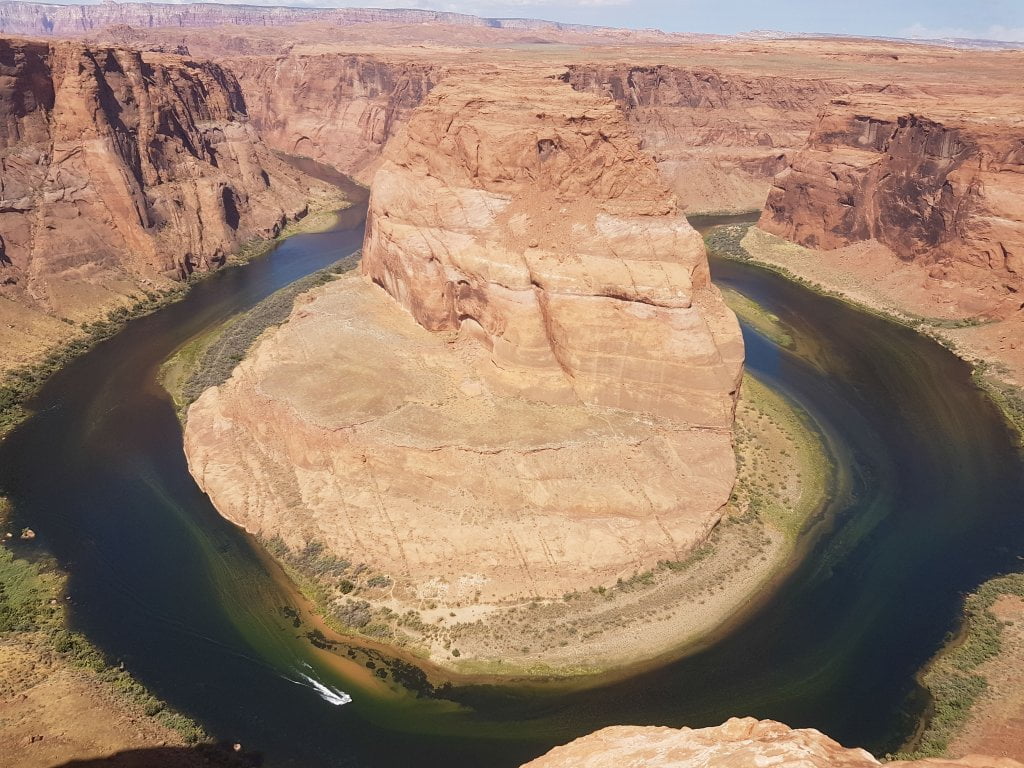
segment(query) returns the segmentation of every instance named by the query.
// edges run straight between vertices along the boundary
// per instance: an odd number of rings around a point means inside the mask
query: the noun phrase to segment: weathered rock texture
[[[373,185],[362,271],[375,282],[353,275],[306,297],[284,327],[266,337],[224,386],[206,392],[190,409],[185,439],[191,470],[223,515],[300,553],[311,543],[394,581],[378,602],[400,612],[432,603],[486,612],[504,601],[534,596],[553,598],[679,557],[705,538],[720,516],[735,477],[730,430],[743,353],[737,323],[710,282],[702,242],[678,210],[614,103],[573,90],[545,72],[490,73],[444,80],[390,145]]]
[[[151,287],[222,264],[228,253],[253,237],[274,235],[288,218],[303,214],[309,197],[330,194],[326,186],[290,168],[270,153],[247,122],[243,98],[235,78],[217,65],[130,50],[86,47],[79,44],[0,40],[0,299],[54,319],[83,320]]]
[[[793,155],[804,143],[824,105],[836,96],[872,86],[846,80],[769,74],[726,73],[709,67],[594,65],[581,64],[570,67],[568,80],[574,88],[607,95],[622,107],[686,210],[696,211],[761,209],[773,176],[785,168]]]
[[[1024,287],[1024,119],[1013,102],[975,98],[935,99],[919,95],[912,100],[883,97],[834,101],[790,166],[776,178],[759,227],[810,248],[830,250],[869,240],[878,241],[902,260],[929,266],[937,290],[977,289],[988,296],[988,304],[973,302],[979,314],[1002,317],[1021,310]]]
[[[768,765],[798,766],[802,768],[873,768],[882,764],[864,749],[847,749],[816,730],[790,728],[778,722],[734,718],[719,726],[700,729],[620,726],[606,728],[562,746],[527,764],[522,768],[620,768],[624,766],[643,766],[647,768],[751,768]],[[886,765],[922,768],[1018,768],[1022,765],[1013,759],[970,756],[959,760],[934,759],[915,761],[895,761]]]
[[[728,428],[732,422],[741,350],[735,320],[711,285],[702,239],[686,222],[629,128],[610,102],[571,91],[555,81],[519,74],[453,78],[390,146],[387,159],[374,181],[362,269],[430,331],[458,331],[476,336],[489,352],[488,376],[496,388],[553,403],[581,402],[645,412],[702,426]],[[529,86],[529,109],[518,99]]]
[[[444,75],[445,66],[422,62],[362,55],[310,54],[298,53],[280,57],[231,56],[223,64],[238,77],[252,121],[262,137],[269,145],[287,153],[309,156],[368,182],[379,161],[384,145]]]

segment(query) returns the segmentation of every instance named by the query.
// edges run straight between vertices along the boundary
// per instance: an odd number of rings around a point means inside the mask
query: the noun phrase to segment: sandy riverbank
[[[726,256],[741,257],[777,270],[820,291],[833,294],[862,307],[889,317],[935,339],[975,367],[977,379],[1020,432],[1024,435],[1024,329],[1024,313],[1018,312],[1008,316],[989,316],[984,313],[987,301],[980,288],[976,295],[962,288],[954,291],[939,278],[933,277],[930,266],[902,261],[880,243],[868,241],[829,251],[815,251],[789,242],[752,226],[743,234],[743,228],[736,228],[737,244],[744,252],[725,252]]]
[[[428,652],[432,660],[465,674],[582,674],[606,672],[653,659],[677,655],[707,639],[770,593],[772,583],[797,561],[800,532],[827,500],[832,472],[821,437],[808,425],[805,414],[748,374],[737,412],[736,449],[739,476],[727,514],[706,543],[681,563],[667,563],[609,588],[587,588],[567,595],[562,601],[533,601],[478,616],[472,609],[424,613],[424,621],[433,624]],[[530,647],[510,647],[504,639],[509,636],[531,636]]]

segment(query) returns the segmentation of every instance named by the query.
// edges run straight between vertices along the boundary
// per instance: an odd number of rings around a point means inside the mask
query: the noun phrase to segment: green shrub
[[[1008,594],[1024,597],[1024,572],[997,578],[985,583],[965,600],[962,631],[932,662],[923,676],[923,682],[933,698],[933,713],[914,751],[896,756],[905,759],[916,759],[944,756],[957,732],[967,719],[974,704],[987,688],[987,682],[976,670],[984,662],[997,656],[1001,649],[1002,624],[991,612],[991,608],[999,596]]]

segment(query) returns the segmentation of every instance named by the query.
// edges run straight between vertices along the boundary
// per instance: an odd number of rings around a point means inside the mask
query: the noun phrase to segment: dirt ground
[[[955,755],[980,754],[1024,760],[1024,599],[1014,595],[1001,595],[990,610],[1004,625],[1001,637],[1001,653],[982,664],[978,671],[988,682],[988,690],[974,706],[966,724],[951,745],[950,753]]]
[[[119,701],[109,686],[103,684],[91,670],[73,666],[45,646],[45,642],[29,636],[0,640],[0,760],[5,768],[46,768],[70,759],[94,759],[127,749],[184,745],[181,735]]]

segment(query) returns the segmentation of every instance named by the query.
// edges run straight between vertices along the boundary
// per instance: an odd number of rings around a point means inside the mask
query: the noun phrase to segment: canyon
[[[0,303],[3,370],[36,361],[43,351],[75,334],[81,324],[103,319],[108,312],[170,289],[189,275],[221,267],[231,254],[254,239],[273,237],[291,220],[304,216],[311,204],[332,204],[339,199],[334,189],[291,168],[270,151],[247,120],[243,98],[235,77],[217,64],[129,49],[91,47],[75,42],[48,43],[5,39],[0,42],[0,99],[4,105],[0,136]]]
[[[966,51],[868,40],[729,40],[426,12],[120,4],[82,7],[0,2],[0,32],[76,40],[0,40],[0,337],[4,370],[31,362],[83,324],[222,265],[245,244],[272,237],[309,210],[341,204],[338,192],[285,163],[275,152],[312,157],[373,185],[361,274],[338,278],[298,299],[288,323],[265,334],[224,385],[207,391],[189,411],[184,442],[191,470],[223,515],[263,540],[284,562],[318,568],[339,623],[451,667],[486,673],[599,667],[623,662],[638,652],[634,626],[603,641],[541,651],[509,615],[533,609],[555,625],[581,596],[686,564],[727,517],[736,474],[733,423],[744,357],[737,324],[711,282],[703,245],[684,214],[764,209],[742,244],[749,256],[911,322],[1013,385],[1024,381],[1024,151],[1019,52]],[[709,729],[611,728],[558,749],[530,766],[613,765],[636,759],[663,765],[737,765],[780,758],[815,765],[873,766],[877,760],[813,732],[748,719]],[[905,765],[1018,766],[1008,759],[972,758]],[[669,631],[639,652],[667,651],[680,636]]]

